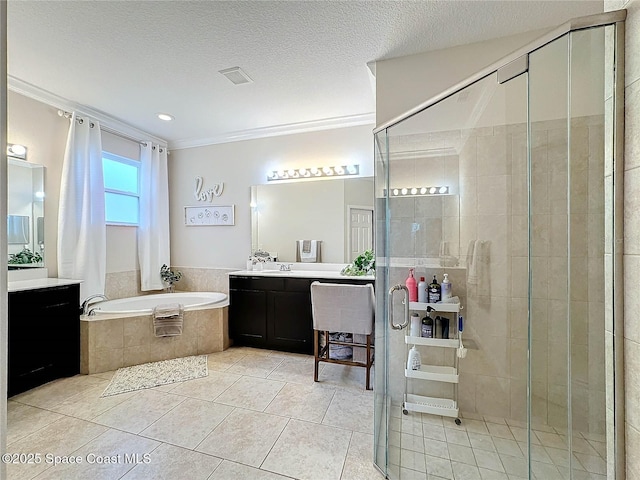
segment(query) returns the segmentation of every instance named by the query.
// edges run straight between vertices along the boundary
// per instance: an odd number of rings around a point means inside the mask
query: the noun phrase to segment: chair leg
[[[370,379],[371,359],[371,346],[370,344],[371,336],[370,334],[366,336],[366,390],[370,390]]]
[[[319,338],[318,331],[314,329],[314,382],[318,382],[319,364]]]

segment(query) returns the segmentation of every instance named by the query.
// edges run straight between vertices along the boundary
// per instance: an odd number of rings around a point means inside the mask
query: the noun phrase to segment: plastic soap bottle
[[[430,312],[432,311],[431,307],[427,307],[427,312],[425,316],[422,320],[422,324],[421,337],[426,338],[434,338],[434,324],[433,320],[430,316]]]
[[[412,267],[409,271],[409,275],[405,282],[407,288],[409,293],[409,302],[415,302],[419,300],[417,298],[418,294],[417,284],[414,275],[414,270]]]
[[[419,370],[421,366],[421,357],[414,344],[414,346],[410,349],[408,356],[407,367],[408,370]]]
[[[448,278],[448,274],[445,273],[444,276],[443,280],[441,284],[441,299],[443,302],[451,298],[452,294],[452,287],[451,283]]]
[[[427,290],[428,286],[426,282],[425,277],[420,277],[420,280],[417,287],[418,289],[418,302],[425,303],[427,302],[428,294]]]
[[[436,303],[441,301],[441,287],[439,283],[438,285],[437,279],[435,274],[433,280],[429,286],[428,295],[428,303]]]

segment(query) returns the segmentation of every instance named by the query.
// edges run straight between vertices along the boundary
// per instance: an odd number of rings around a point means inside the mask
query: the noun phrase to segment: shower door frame
[[[528,55],[559,38],[572,32],[596,27],[615,26],[614,40],[613,81],[613,121],[612,144],[613,168],[613,273],[612,278],[615,288],[612,308],[613,324],[613,369],[612,388],[608,386],[606,394],[613,404],[613,430],[615,479],[624,480],[625,476],[624,371],[623,341],[624,321],[623,229],[624,185],[624,70],[626,9],[572,19],[537,39],[415,107],[373,129],[374,139],[380,133],[454,95],[471,85],[497,72],[499,81],[504,74],[504,83],[515,76],[528,71]],[[384,317],[380,324],[384,326],[385,357],[388,357],[387,339],[388,323],[386,304],[378,302],[377,315]],[[388,358],[384,358],[384,386],[376,385],[376,388],[383,388],[383,398],[386,404],[388,380]],[[385,298],[387,283],[382,277],[376,280],[377,287],[385,287],[378,295]],[[388,146],[385,140],[385,151],[378,153],[388,160]],[[376,250],[387,242],[376,241]],[[385,222],[388,222],[388,215],[384,214]],[[388,420],[388,410],[383,410]],[[388,452],[388,442],[385,438],[386,446]],[[382,468],[374,462],[377,469]],[[382,255],[387,258],[386,250]],[[385,463],[384,468],[386,475],[387,467]],[[389,436],[386,428],[384,434]],[[388,193],[384,200],[388,200]],[[385,201],[385,208],[389,207]]]

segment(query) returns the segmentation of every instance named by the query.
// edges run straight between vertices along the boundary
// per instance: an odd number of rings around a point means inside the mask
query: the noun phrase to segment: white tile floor
[[[43,455],[39,464],[7,465],[8,479],[72,479],[271,480],[283,479],[336,480],[382,480],[382,475],[372,466],[373,438],[373,392],[364,390],[364,368],[320,364],[320,383],[313,383],[313,357],[239,347],[208,356],[209,375],[203,378],[109,397],[100,398],[113,372],[59,380],[11,398],[8,403],[8,452]],[[389,449],[390,477],[396,480],[519,480],[527,477],[527,440],[525,424],[491,417],[467,416],[459,427],[451,419],[413,413],[402,415],[400,406],[394,406],[389,423]],[[549,427],[537,427],[532,434],[532,469],[535,480],[564,480],[570,477],[566,433]],[[574,433],[573,479],[606,480],[606,456],[604,436]],[[52,465],[44,455],[48,454],[62,458],[79,457],[82,463]]]
[[[104,398],[100,398],[113,372],[58,380],[11,398],[8,403],[8,453],[41,453],[41,462],[36,464],[7,465],[8,479],[78,479],[265,480],[289,479],[330,480],[375,480],[383,478],[372,466],[373,438],[373,393],[364,389],[364,368],[320,364],[320,383],[313,383],[313,357],[239,347],[208,356],[209,375],[203,378]],[[52,465],[45,454],[64,458],[79,457],[81,463]],[[140,463],[130,457],[137,455]]]
[[[439,480],[443,479],[466,480],[523,480],[528,477],[527,460],[527,432],[524,423],[489,417],[468,415],[459,427],[452,419],[411,412],[407,415],[402,415],[400,405],[392,407],[389,426],[390,462],[390,475],[401,480]],[[533,429],[531,441],[532,477],[537,480],[565,480],[570,478],[569,461],[566,432],[546,426],[540,426]],[[606,448],[604,435],[573,433],[572,444],[574,455],[572,466],[574,480],[606,480]]]

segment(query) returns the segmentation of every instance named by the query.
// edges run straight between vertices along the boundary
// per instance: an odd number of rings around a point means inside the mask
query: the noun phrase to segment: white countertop
[[[52,287],[68,285],[81,283],[81,280],[50,278],[36,278],[38,279],[23,280],[8,282],[8,292],[12,292]]]
[[[353,276],[341,275],[340,271],[322,270],[293,270],[289,271],[271,270],[264,270],[260,271],[256,270],[242,270],[238,271],[230,272],[230,275],[245,276],[277,277],[290,278],[308,278],[331,279],[342,279],[375,280],[375,276],[371,275],[361,276]]]

